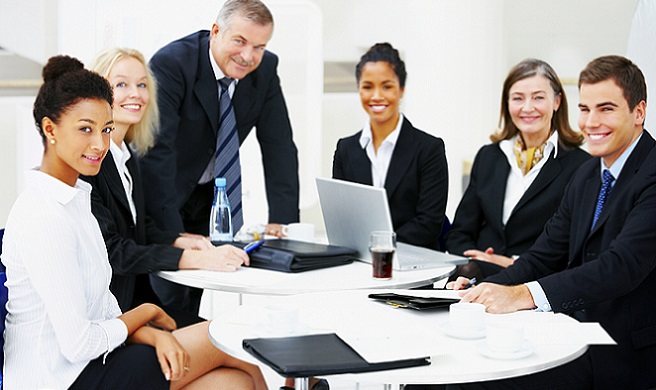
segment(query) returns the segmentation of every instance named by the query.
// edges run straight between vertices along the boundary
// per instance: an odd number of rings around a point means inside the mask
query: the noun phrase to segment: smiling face
[[[101,163],[109,148],[110,136],[113,124],[111,107],[107,101],[94,99],[83,99],[71,106],[60,116],[59,123],[55,123],[46,116],[41,123],[46,138],[46,152],[42,163],[41,170],[62,181],[72,186],[76,183],[79,174],[90,176],[96,175],[100,171]]]
[[[508,108],[512,121],[521,133],[527,147],[533,147],[541,145],[549,136],[551,132],[551,124],[554,113],[560,106],[560,95],[556,96],[547,78],[541,75],[537,75],[520,80],[513,84],[509,90]]]
[[[107,78],[113,89],[114,97],[114,107],[113,116],[117,127],[122,126],[127,129],[130,125],[135,124],[140,122],[149,103],[149,97],[146,68],[140,61],[133,57],[125,57],[118,60],[112,68]]]
[[[212,26],[210,41],[210,49],[213,57],[223,73],[229,77],[237,79],[242,79],[257,68],[261,62],[265,51],[266,45],[272,36],[273,30],[273,24],[260,25],[249,20],[237,14],[231,20],[230,24],[224,31],[220,31],[217,23]]]
[[[610,168],[617,159],[631,144],[641,134],[645,117],[646,103],[642,101],[631,111],[621,89],[614,80],[609,79],[593,84],[580,84],[580,101],[579,105],[580,113],[578,124],[587,141],[590,154],[602,158],[606,166]]]
[[[398,77],[388,62],[380,61],[376,62],[368,62],[363,66],[358,85],[359,93],[362,105],[369,116],[372,128],[379,126],[396,126],[400,113],[399,105],[404,92],[400,85]]]

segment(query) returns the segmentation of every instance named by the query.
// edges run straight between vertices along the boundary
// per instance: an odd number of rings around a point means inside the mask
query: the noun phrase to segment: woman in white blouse
[[[50,58],[43,71],[44,81],[34,105],[34,117],[45,146],[41,167],[28,173],[28,185],[16,202],[7,221],[2,260],[6,267],[9,296],[5,336],[5,389],[65,388],[78,389],[110,389],[247,388],[266,389],[266,384],[258,368],[234,358],[213,347],[208,337],[207,322],[176,330],[175,322],[156,305],[146,304],[122,314],[116,300],[109,290],[111,271],[102,235],[90,207],[90,186],[77,178],[80,174],[95,175],[109,148],[110,134],[113,128],[111,88],[101,76],[86,70],[78,60],[64,56]]]

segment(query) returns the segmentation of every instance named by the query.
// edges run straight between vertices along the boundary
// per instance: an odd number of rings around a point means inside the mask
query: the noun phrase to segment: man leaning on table
[[[153,148],[141,159],[147,212],[163,230],[207,235],[214,190],[214,177],[227,178],[227,192],[232,208],[233,228],[236,233],[243,224],[239,146],[254,127],[261,150],[269,212],[268,234],[281,235],[281,224],[299,221],[299,189],[297,149],[293,141],[291,126],[277,71],[278,57],[265,49],[274,30],[273,16],[267,6],[259,0],[228,0],[223,5],[210,31],[202,30],[172,42],[160,49],[149,62],[158,84],[158,103],[161,121],[160,131]],[[172,306],[183,306],[186,288],[160,279],[153,279],[153,286],[163,303]],[[200,297],[199,290],[192,290],[189,310],[197,312]]]
[[[638,67],[626,58],[618,56],[605,56],[592,60],[581,73],[579,78],[580,108],[579,126],[588,143],[590,154],[596,157],[582,165],[571,181],[559,208],[534,245],[512,266],[462,294],[465,302],[483,303],[491,313],[504,313],[530,309],[567,313],[580,321],[599,322],[618,344],[613,346],[591,346],[586,354],[573,362],[557,368],[525,377],[463,386],[499,388],[575,388],[644,389],[656,387],[656,269],[656,142],[643,127],[646,111],[646,87],[643,74]],[[460,278],[450,286],[460,290],[469,281],[465,278]],[[564,334],[559,341],[567,342],[569,335]]]

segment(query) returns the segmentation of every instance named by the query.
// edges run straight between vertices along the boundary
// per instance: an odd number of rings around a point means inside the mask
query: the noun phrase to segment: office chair
[[[6,308],[6,304],[8,299],[8,290],[5,285],[6,279],[6,272],[4,265],[0,261],[0,390],[2,387],[3,379],[2,372],[4,361],[4,355],[3,350],[4,344],[4,340],[5,318],[7,314]],[[0,256],[2,252],[2,241],[5,228],[0,229]]]
[[[451,228],[451,223],[448,217],[448,216],[445,215],[441,232],[440,232],[438,244],[439,246],[438,250],[444,252],[446,251],[446,237]]]

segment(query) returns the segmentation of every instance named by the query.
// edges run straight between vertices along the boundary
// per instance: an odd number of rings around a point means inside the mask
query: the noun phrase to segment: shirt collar
[[[122,142],[120,147],[111,139],[110,146],[110,151],[112,155],[114,160],[117,164],[117,166],[123,165],[129,160],[131,156],[126,144]]]
[[[612,165],[610,168],[606,167],[605,162],[604,164],[603,158],[600,158],[601,169],[602,173],[604,169],[609,169],[611,173],[616,181],[618,179],[624,165],[644,133],[644,130],[640,135],[618,158]]]
[[[556,158],[558,154],[559,150],[559,139],[558,132],[554,131],[548,139],[547,139],[545,147],[545,156],[548,158],[552,150],[554,150],[554,158]],[[519,137],[519,133],[510,139],[499,142],[499,147],[508,158],[512,162],[514,158],[514,152],[513,147],[515,143],[517,137]]]
[[[386,138],[383,142],[389,144],[394,147],[398,139],[404,118],[403,114],[400,114],[398,122],[395,128]],[[363,129],[359,141],[360,144],[363,149],[371,142],[372,138],[372,133],[370,123],[368,119],[363,127]]]
[[[210,47],[209,50],[209,57],[211,66],[213,71],[214,77],[215,80],[219,80],[225,76],[216,62],[214,58]]]
[[[76,196],[81,193],[84,193],[88,196],[91,192],[92,186],[79,178],[74,187],[68,185],[52,176],[37,169],[27,171],[27,175],[26,179],[29,186],[36,188],[48,194],[54,200],[63,205],[67,204]]]

